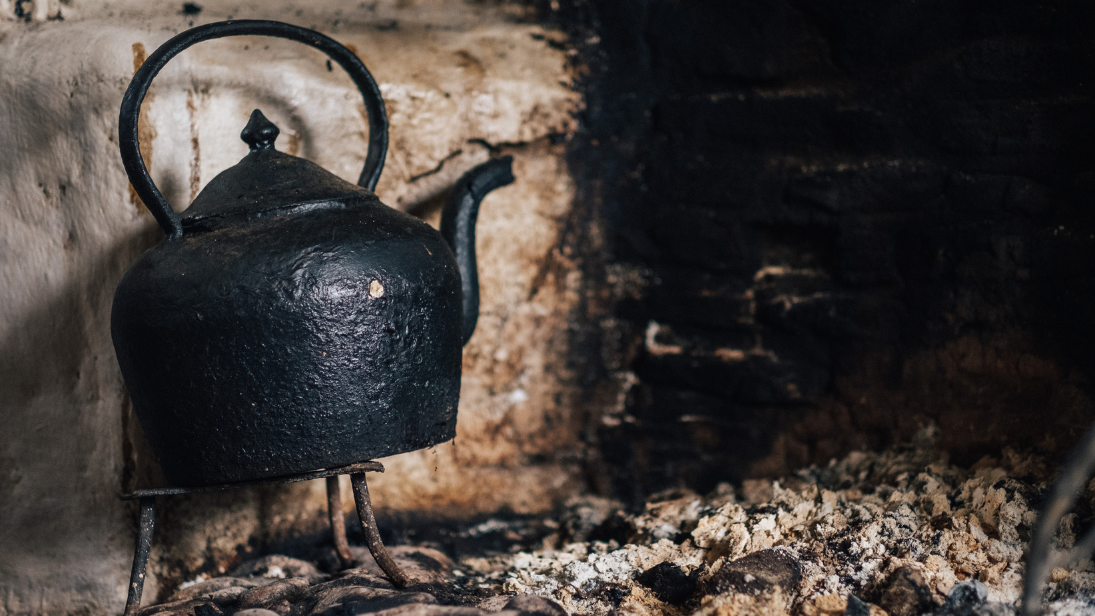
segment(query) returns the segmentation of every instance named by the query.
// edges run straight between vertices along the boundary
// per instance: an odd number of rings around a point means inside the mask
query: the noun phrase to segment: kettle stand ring
[[[122,100],[119,118],[119,144],[123,165],[134,190],[170,238],[181,237],[182,227],[179,218],[153,182],[140,152],[138,130],[141,103],[153,79],[170,60],[187,48],[199,42],[230,36],[245,35],[269,36],[297,41],[319,49],[346,70],[364,98],[369,124],[369,143],[364,167],[359,177],[358,186],[374,191],[384,165],[388,143],[388,120],[379,88],[371,74],[355,53],[332,38],[312,30],[281,22],[266,20],[236,20],[210,23],[187,30],[171,38],[152,53],[136,72]]]
[[[229,484],[188,488],[172,487],[138,490],[121,496],[122,500],[139,500],[140,508],[138,535],[132,567],[124,616],[135,616],[139,612],[154,526],[156,497],[214,491],[281,483],[288,483],[325,478],[328,498],[328,514],[336,550],[342,569],[350,568],[354,563],[347,539],[341,505],[341,498],[338,476],[350,474],[357,512],[363,526],[366,544],[375,561],[396,588],[403,588],[415,582],[403,572],[386,551],[377,528],[365,477],[365,472],[384,472],[383,465],[375,460],[296,475]]]

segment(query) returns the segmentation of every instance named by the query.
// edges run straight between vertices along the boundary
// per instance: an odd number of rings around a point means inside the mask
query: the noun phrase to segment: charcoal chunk
[[[936,606],[933,600],[931,591],[920,573],[909,567],[901,567],[891,574],[881,598],[880,605],[891,616],[919,616],[924,613],[932,611]]]
[[[659,600],[674,605],[679,605],[683,603],[696,591],[698,571],[690,575],[686,573],[677,565],[667,562],[663,562],[643,572],[637,579],[640,584],[650,589]]]
[[[796,559],[786,551],[775,549],[767,549],[750,554],[724,565],[707,583],[707,594],[741,593],[755,595],[772,593],[778,588],[789,594],[796,591],[802,577],[802,568]]]

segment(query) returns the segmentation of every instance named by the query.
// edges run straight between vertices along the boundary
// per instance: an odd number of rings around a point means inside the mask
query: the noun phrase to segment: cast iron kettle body
[[[474,247],[474,224],[480,199],[492,189],[513,182],[508,156],[483,164],[462,179],[443,214],[441,233],[418,219],[383,205],[373,193],[387,150],[387,120],[378,87],[357,56],[324,34],[278,22],[241,20],[199,26],[173,38],[152,54],[135,75],[121,106],[120,139],[123,162],[133,186],[167,234],[162,242],[145,253],[123,278],[114,296],[111,329],[117,356],[135,411],[169,482],[179,486],[206,486],[276,477],[345,465],[430,446],[454,437],[463,347],[474,328],[479,308]],[[348,72],[364,96],[370,124],[370,140],[365,167],[356,187],[311,162],[275,150],[278,129],[256,109],[241,136],[252,150],[240,163],[215,177],[179,218],[154,185],[138,150],[137,131],[140,104],[152,79],[171,58],[193,43],[231,35],[267,35],[297,40],[324,51]]]

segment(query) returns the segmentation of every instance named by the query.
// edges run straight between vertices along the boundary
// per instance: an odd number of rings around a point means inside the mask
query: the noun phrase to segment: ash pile
[[[393,556],[419,583],[401,591],[391,587],[363,548],[354,551],[364,566],[344,572],[322,573],[323,565],[276,555],[242,564],[227,576],[201,581],[182,588],[164,604],[143,609],[142,616],[177,614],[262,616],[267,609],[281,616],[336,616],[374,613],[385,616],[483,616],[491,612],[548,616],[628,614],[686,616],[918,616],[1009,616],[1016,613],[1021,595],[1027,545],[1052,476],[1039,458],[1006,451],[1000,459],[985,458],[969,468],[957,467],[936,451],[909,447],[880,453],[854,453],[825,467],[812,467],[777,481],[746,481],[738,490],[726,483],[705,497],[681,490],[651,497],[640,511],[629,511],[618,502],[589,496],[573,502],[550,518],[494,519],[413,545],[392,547]],[[1090,559],[1054,569],[1043,595],[1044,613],[1058,616],[1095,615],[1095,566]],[[1095,518],[1095,480],[1082,493],[1079,507],[1059,524],[1055,550],[1070,550],[1080,530]]]

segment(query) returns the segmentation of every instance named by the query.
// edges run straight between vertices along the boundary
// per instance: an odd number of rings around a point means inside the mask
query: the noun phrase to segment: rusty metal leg
[[[131,574],[124,616],[134,616],[140,610],[146,567],[149,556],[154,527],[155,509],[155,501],[153,496],[140,497],[140,512],[138,534]]]
[[[379,566],[397,588],[404,588],[412,581],[396,564],[388,554],[380,538],[371,504],[364,473],[356,473],[351,475],[351,481],[358,513],[363,527],[367,546]]]
[[[355,562],[348,544],[342,507],[339,480],[338,475],[326,478],[328,506],[328,514],[335,547],[340,563],[341,569],[347,569],[353,566]]]

